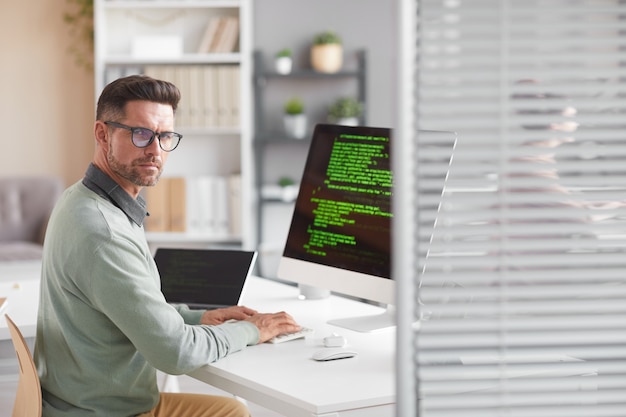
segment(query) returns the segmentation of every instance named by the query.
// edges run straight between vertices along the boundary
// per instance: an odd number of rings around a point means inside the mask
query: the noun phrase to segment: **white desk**
[[[288,417],[335,416],[390,417],[394,415],[395,392],[394,362],[395,332],[391,330],[368,334],[354,332],[326,324],[328,318],[333,318],[382,313],[381,308],[334,296],[321,300],[298,300],[298,288],[259,278],[251,278],[246,286],[242,303],[261,312],[287,311],[302,325],[315,329],[315,333],[306,338],[275,345],[267,344],[252,346],[196,371],[190,376]],[[20,327],[26,339],[35,337],[39,288],[40,262],[18,262],[0,265],[0,296],[8,296],[9,302],[6,311]],[[358,357],[327,362],[317,362],[310,359],[313,352],[324,347],[321,339],[334,331],[346,337],[349,346],[358,352]],[[0,341],[11,339],[4,318],[0,322]]]
[[[16,261],[14,262],[6,262],[0,263],[0,296],[7,297],[8,301],[7,307],[4,313],[9,315],[21,329],[24,338],[34,338],[36,333],[37,309],[39,301],[39,289],[41,261]],[[10,335],[5,319],[0,316],[0,340],[10,340]]]
[[[0,315],[0,383],[6,383],[0,390],[0,404],[8,404],[13,402],[13,391],[17,386],[17,382],[19,378],[19,366],[4,314],[9,314],[20,328],[31,350],[33,349],[36,331],[37,309],[39,297],[40,261],[15,262],[0,262],[0,297],[8,297],[8,303],[5,309]]]
[[[395,380],[394,363],[395,333],[393,329],[369,334],[354,332],[326,324],[327,319],[359,315],[382,313],[381,308],[334,296],[321,300],[299,300],[297,288],[258,278],[253,278],[248,281],[242,303],[261,312],[288,311],[301,325],[315,329],[315,333],[307,338],[278,344],[266,344],[249,347],[191,373],[190,376],[289,417],[331,416],[336,417],[347,416],[390,417],[394,415],[395,405]],[[312,352],[323,348],[322,339],[333,332],[346,336],[349,347],[358,351],[358,357],[326,362],[317,362],[311,359]]]

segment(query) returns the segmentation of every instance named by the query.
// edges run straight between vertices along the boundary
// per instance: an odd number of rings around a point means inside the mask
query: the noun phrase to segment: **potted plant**
[[[276,53],[275,59],[275,68],[277,73],[282,74],[289,74],[292,69],[292,52],[290,48],[285,48]]]
[[[363,108],[362,103],[355,99],[350,97],[341,97],[328,107],[328,116],[329,122],[342,125],[355,126],[359,124],[359,119],[362,113]]]
[[[314,38],[310,56],[312,68],[318,72],[331,73],[335,73],[341,69],[343,61],[343,51],[341,38],[334,31],[327,31],[317,34]]]
[[[294,180],[290,177],[286,176],[281,176],[278,181],[278,184],[281,189],[281,199],[286,202],[294,201],[297,196],[299,189]]]
[[[286,135],[299,139],[305,138],[307,125],[307,119],[305,114],[303,101],[297,97],[293,97],[286,102],[284,106],[284,124]]]
[[[63,20],[69,27],[70,33],[72,36],[72,44],[68,50],[75,57],[75,61],[78,66],[83,67],[89,71],[93,69],[94,31],[94,7],[93,0],[67,0],[72,9],[63,13]]]

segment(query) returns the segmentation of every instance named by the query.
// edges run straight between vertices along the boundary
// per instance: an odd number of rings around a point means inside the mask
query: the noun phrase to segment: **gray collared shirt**
[[[92,163],[88,167],[82,182],[85,186],[99,195],[109,200],[118,207],[138,226],[142,226],[146,216],[150,216],[146,209],[146,203],[144,199],[141,195],[134,199],[117,183],[105,173]]]

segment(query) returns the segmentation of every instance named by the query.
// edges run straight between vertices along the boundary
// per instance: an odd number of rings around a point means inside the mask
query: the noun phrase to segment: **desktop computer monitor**
[[[280,261],[277,275],[280,279],[330,290],[339,293],[388,305],[394,305],[395,287],[391,275],[391,210],[392,176],[390,160],[391,128],[318,124],[314,130],[283,254]],[[394,325],[393,314],[384,314],[379,317],[358,317],[331,322],[337,325],[360,331],[369,331]]]
[[[390,159],[393,133],[389,128],[319,124],[315,127],[306,162],[283,254],[280,260],[277,274],[280,279],[330,290],[334,292],[387,305],[387,312],[374,316],[360,316],[334,320],[330,324],[365,332],[395,326],[395,284],[391,275],[392,172]],[[418,166],[414,168],[419,177],[420,201],[419,238],[427,249],[432,236],[456,142],[456,132],[419,130]],[[419,257],[428,256],[424,251]]]

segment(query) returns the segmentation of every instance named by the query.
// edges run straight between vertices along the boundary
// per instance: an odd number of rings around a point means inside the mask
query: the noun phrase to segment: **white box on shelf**
[[[138,36],[133,38],[132,43],[132,56],[136,58],[177,58],[182,56],[183,52],[183,40],[181,36],[154,35],[155,36]]]

